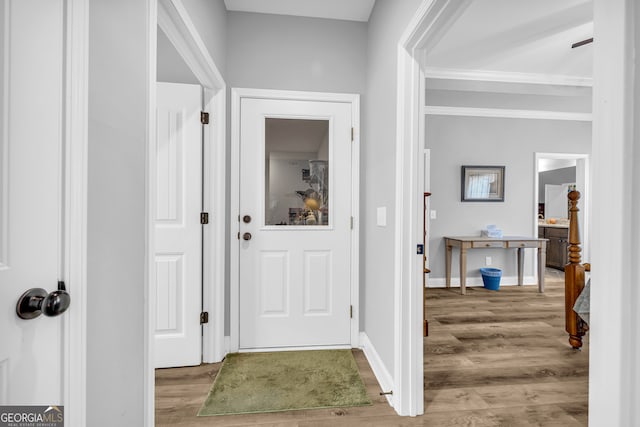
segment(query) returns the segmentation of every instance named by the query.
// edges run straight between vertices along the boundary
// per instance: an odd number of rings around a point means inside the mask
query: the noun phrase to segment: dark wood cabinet
[[[549,267],[563,270],[568,261],[568,228],[548,227],[541,227],[539,229],[539,237],[548,239],[546,261],[546,266]]]

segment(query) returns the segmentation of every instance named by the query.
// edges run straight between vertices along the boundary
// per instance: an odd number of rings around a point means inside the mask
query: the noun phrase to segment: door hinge
[[[354,218],[352,217],[350,217],[350,229],[353,230],[354,226]]]
[[[353,143],[354,139],[354,131],[355,133],[353,126],[351,129],[351,140]]]
[[[204,225],[209,223],[209,216],[208,212],[202,212],[200,218],[200,222],[203,226]]]
[[[350,305],[350,318],[353,318],[353,307],[354,306]]]
[[[200,324],[207,324],[209,321],[209,316],[208,312],[201,312],[200,315]]]
[[[209,124],[210,120],[210,116],[208,112],[201,112],[201,123],[204,125]]]

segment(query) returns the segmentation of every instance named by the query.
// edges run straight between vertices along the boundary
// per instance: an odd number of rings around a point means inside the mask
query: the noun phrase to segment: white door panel
[[[157,101],[157,143],[155,147],[157,200],[155,220],[155,240],[156,285],[153,289],[156,315],[155,349],[156,367],[170,367],[196,365],[201,363],[201,327],[199,321],[201,305],[201,225],[199,220],[201,207],[201,131],[200,114],[202,102],[200,86],[158,82]]]
[[[0,126],[0,405],[62,405],[62,375],[63,315],[58,317],[41,316],[30,320],[20,319],[16,314],[16,301],[29,288],[43,288],[48,292],[55,290],[62,271],[62,190],[63,180],[62,145],[63,113],[64,3],[59,0],[0,0],[1,39],[0,54],[0,80],[1,88]]]
[[[350,345],[351,151],[351,105],[343,103],[271,100],[243,98],[241,106],[240,191],[240,349],[281,347]],[[312,195],[303,200],[303,195]]]

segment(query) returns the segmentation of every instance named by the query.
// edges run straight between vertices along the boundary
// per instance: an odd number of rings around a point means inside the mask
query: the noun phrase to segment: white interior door
[[[240,234],[240,349],[305,346],[349,345],[350,341],[351,167],[351,104],[342,103],[259,99],[243,98],[241,102],[240,135]]]
[[[198,85],[158,83],[157,92],[157,142],[155,148],[157,198],[155,220],[155,247],[156,283],[153,289],[156,315],[155,350],[156,367],[170,367],[196,365],[201,364],[202,340],[200,318],[202,303],[202,244],[200,216],[202,201],[202,127],[200,120],[202,105],[202,91]]]
[[[0,145],[0,405],[61,405],[64,380],[62,375],[63,315],[56,317],[40,316],[30,320],[20,319],[16,313],[16,304],[20,296],[30,288],[44,288],[48,293],[55,289],[62,273],[62,200],[63,170],[62,165],[64,22],[64,3],[60,0],[0,0]]]

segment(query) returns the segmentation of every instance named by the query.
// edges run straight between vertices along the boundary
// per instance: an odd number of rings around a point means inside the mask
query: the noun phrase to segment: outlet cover
[[[491,266],[492,264],[492,258],[488,256],[486,257],[485,258],[485,265],[487,266]]]

